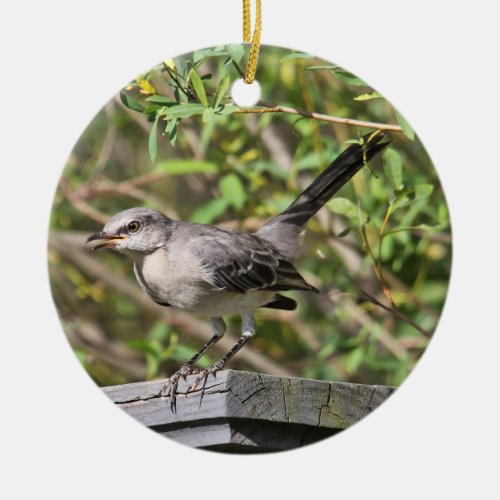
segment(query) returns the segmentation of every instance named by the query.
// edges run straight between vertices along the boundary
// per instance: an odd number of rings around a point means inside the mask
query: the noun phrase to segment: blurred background
[[[445,300],[451,268],[451,234],[446,202],[433,164],[412,129],[385,98],[346,70],[303,53],[262,46],[257,75],[262,88],[262,103],[254,109],[239,109],[228,96],[230,83],[241,76],[247,55],[242,44],[202,50],[162,63],[129,83],[98,112],[75,146],[64,169],[55,196],[49,234],[49,270],[53,296],[65,332],[80,362],[98,385],[104,386],[169,376],[211,336],[207,320],[156,305],[141,290],[134,277],[131,260],[110,250],[87,255],[81,246],[88,235],[100,229],[110,216],[129,207],[148,206],[174,218],[253,231],[282,210],[350,143],[376,128],[355,127],[281,111],[271,113],[275,104],[326,115],[395,125],[403,130],[392,132],[393,144],[352,179],[309,223],[296,269],[322,293],[286,292],[300,303],[296,311],[257,310],[257,336],[230,362],[229,367],[273,374],[372,384],[400,385],[422,355],[436,327]],[[239,317],[228,317],[229,332],[199,363],[204,367],[216,361],[240,335]]]

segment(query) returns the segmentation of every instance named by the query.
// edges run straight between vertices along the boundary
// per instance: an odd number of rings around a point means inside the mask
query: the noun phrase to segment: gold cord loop
[[[250,84],[254,81],[256,72],[260,45],[262,27],[262,23],[261,0],[256,0],[256,15],[253,36],[251,38],[251,9],[250,0],[243,0],[243,38],[244,42],[251,42],[251,46],[246,71],[244,78],[245,83]]]

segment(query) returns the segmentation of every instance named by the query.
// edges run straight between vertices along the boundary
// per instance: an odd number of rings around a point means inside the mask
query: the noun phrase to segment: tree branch
[[[390,307],[383,304],[374,297],[365,291],[360,288],[361,296],[369,302],[380,307],[386,311],[392,314],[399,319],[411,326],[416,330],[427,338],[431,338],[433,333],[424,329],[407,317],[398,309],[392,306]]]
[[[398,132],[402,132],[400,125],[390,124],[385,124],[339,117],[303,110],[263,101],[261,101],[257,104],[262,108],[241,108],[234,112],[241,114],[250,113],[256,114],[271,113],[284,113],[296,115],[308,118],[313,118],[317,120],[333,123],[337,123],[352,126],[364,127],[387,131]]]

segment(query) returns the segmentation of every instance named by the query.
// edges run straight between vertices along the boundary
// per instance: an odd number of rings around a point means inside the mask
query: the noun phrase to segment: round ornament
[[[250,47],[245,43],[207,48],[164,61],[127,83],[97,114],[81,136],[68,159],[55,196],[49,236],[49,268],[53,296],[68,340],[85,370],[113,404],[158,433],[194,447],[233,452],[273,451],[295,448],[338,433],[369,414],[400,386],[423,354],[436,327],[446,297],[451,265],[451,233],[446,201],[432,162],[410,125],[390,103],[366,82],[343,68],[300,51],[263,45],[254,69],[257,83],[241,85],[255,93],[248,102],[235,83],[245,78]]]

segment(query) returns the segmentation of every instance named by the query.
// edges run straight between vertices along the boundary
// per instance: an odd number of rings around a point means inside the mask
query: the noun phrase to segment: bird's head
[[[170,233],[171,225],[173,221],[162,214],[151,209],[145,208],[133,208],[121,212],[113,216],[104,226],[101,232],[95,233],[86,240],[85,245],[86,249],[92,252],[102,248],[110,248],[119,252],[132,255],[143,254],[147,254],[153,252],[167,242]]]

